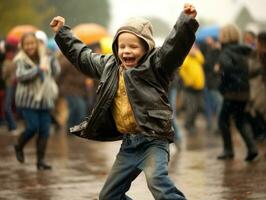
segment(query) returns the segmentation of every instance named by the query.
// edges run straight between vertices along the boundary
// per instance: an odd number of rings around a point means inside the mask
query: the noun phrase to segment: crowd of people
[[[84,44],[73,35],[70,27],[65,26],[65,18],[58,16],[51,21],[50,25],[55,34],[55,39],[61,51],[54,52],[47,47],[47,36],[43,31],[27,32],[18,40],[14,38],[7,38],[0,43],[1,55],[0,122],[2,126],[7,126],[7,134],[18,135],[14,150],[16,158],[20,163],[25,163],[24,147],[36,134],[36,166],[38,170],[49,170],[53,168],[44,160],[51,126],[54,122],[55,131],[68,131],[82,138],[101,141],[123,140],[113,167],[100,194],[100,199],[128,198],[126,194],[132,182],[142,171],[145,173],[148,186],[155,199],[185,199],[185,195],[175,186],[168,176],[169,144],[174,142],[179,149],[182,138],[181,130],[185,129],[185,134],[192,136],[198,132],[197,121],[198,114],[202,114],[206,122],[206,131],[220,135],[223,142],[223,151],[216,159],[222,160],[233,159],[235,155],[232,137],[232,121],[248,149],[244,161],[251,162],[260,155],[255,140],[266,140],[266,32],[254,33],[250,31],[243,32],[243,38],[238,27],[232,24],[222,27],[218,38],[208,37],[202,42],[196,42],[196,31],[199,25],[195,18],[198,13],[192,4],[186,4],[171,33],[160,48],[156,48],[151,23],[143,18],[129,20],[116,31],[112,46],[113,54],[103,55],[99,50]],[[23,129],[18,128],[18,120],[23,121]],[[184,128],[178,122],[181,118],[184,122]],[[99,83],[92,80],[97,79]]]
[[[233,24],[228,24],[220,29],[218,38],[211,37],[207,37],[204,41],[193,46],[182,66],[179,72],[182,85],[183,83],[185,121],[184,126],[188,133],[192,134],[196,132],[195,123],[196,114],[200,112],[205,116],[206,122],[206,130],[212,132],[221,134],[223,142],[223,152],[216,158],[221,159],[230,159],[234,158],[234,152],[232,138],[232,122],[241,136],[247,148],[247,154],[245,158],[246,161],[251,161],[258,157],[259,152],[256,146],[256,140],[263,141],[266,137],[266,120],[265,116],[266,88],[265,63],[266,32],[260,32],[256,35],[253,31],[243,31],[242,34],[239,28]]]
[[[1,76],[0,81],[1,85],[0,94],[0,126],[2,126],[4,131],[10,135],[18,137],[17,142],[14,148],[16,157],[19,162],[24,163],[25,160],[23,150],[24,146],[37,134],[36,145],[36,165],[39,170],[51,169],[51,166],[46,163],[44,159],[51,128],[54,124],[56,132],[64,131],[79,122],[86,117],[87,110],[91,109],[92,104],[86,104],[94,99],[95,88],[95,82],[87,78],[68,65],[71,65],[61,53],[55,48],[49,48],[48,43],[48,37],[44,31],[40,30],[33,32],[27,32],[20,37],[22,38],[9,37],[1,41]]]
[[[198,129],[196,121],[199,114],[203,116],[206,123],[206,131],[221,135],[224,143],[222,154],[217,159],[232,159],[234,155],[231,128],[231,121],[235,122],[235,126],[242,137],[247,147],[246,161],[251,161],[257,157],[258,151],[255,144],[256,140],[262,141],[266,139],[266,32],[255,33],[249,30],[241,32],[236,25],[228,25],[221,28],[219,37],[206,37],[204,41],[194,43],[181,67],[177,70],[168,93],[174,117],[172,123],[175,134],[175,144],[179,149],[184,133],[190,135],[196,134]],[[7,38],[1,41],[0,45],[1,49],[0,107],[0,125],[6,127],[8,134],[19,135],[18,142],[15,147],[18,160],[24,163],[23,146],[38,132],[37,146],[38,168],[49,167],[43,160],[51,123],[55,126],[55,130],[66,130],[80,123],[92,109],[96,94],[97,82],[78,72],[59,50],[53,51],[47,47],[47,36],[42,30],[35,33],[26,34],[19,40],[12,38]],[[18,129],[18,123],[21,119],[24,123],[25,130]],[[180,119],[184,121],[185,126],[181,127]]]

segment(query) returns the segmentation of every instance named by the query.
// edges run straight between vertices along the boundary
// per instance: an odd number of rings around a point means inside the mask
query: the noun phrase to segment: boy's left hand
[[[186,3],[185,2],[184,7],[183,9],[184,13],[193,18],[195,18],[197,14],[197,12],[195,8],[192,4],[188,3]]]

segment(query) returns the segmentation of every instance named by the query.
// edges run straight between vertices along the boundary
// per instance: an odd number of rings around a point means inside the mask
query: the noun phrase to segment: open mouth
[[[130,66],[135,65],[136,59],[133,57],[124,57],[123,59],[124,61],[124,63],[126,66]]]

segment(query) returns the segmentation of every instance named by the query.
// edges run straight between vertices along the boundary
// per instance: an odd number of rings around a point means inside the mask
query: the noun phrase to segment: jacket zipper
[[[127,83],[125,82],[127,82],[125,74],[125,71],[122,75],[124,76],[125,84],[126,93],[131,107],[135,120],[135,121],[137,125],[137,129],[141,131],[143,129],[141,129],[137,120],[136,115],[134,109],[132,105],[131,97],[128,92],[127,87]]]
[[[99,112],[99,108],[102,107],[98,104],[99,105],[95,105],[95,107],[93,109],[94,112],[91,113],[91,118],[90,122],[87,127],[91,127],[89,128],[93,127],[94,121],[95,123],[96,118],[98,118]],[[115,95],[117,89],[117,85],[116,83],[116,87],[114,90],[111,86],[112,90],[109,94],[107,98],[107,94],[105,97],[107,99],[113,99]],[[101,88],[103,85],[103,84],[99,87]],[[103,101],[102,100],[100,101],[105,102],[107,101]],[[108,90],[111,88],[106,89]]]

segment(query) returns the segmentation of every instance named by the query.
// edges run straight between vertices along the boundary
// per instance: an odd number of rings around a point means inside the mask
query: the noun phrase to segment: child
[[[24,157],[23,148],[37,132],[38,136],[36,144],[37,152],[37,170],[50,170],[51,166],[46,163],[44,159],[49,135],[49,131],[51,123],[51,114],[50,112],[54,105],[54,102],[57,95],[57,85],[55,84],[54,77],[60,73],[60,67],[56,59],[52,58],[46,54],[45,47],[38,40],[35,34],[30,32],[22,36],[21,41],[21,49],[14,59],[17,67],[16,70],[16,78],[18,82],[16,91],[15,100],[16,106],[20,111],[24,120],[25,120],[26,127],[22,134],[19,137],[15,149],[16,157],[19,162],[24,163]]]
[[[84,138],[102,141],[109,141],[123,139],[121,147],[109,176],[100,194],[99,200],[131,199],[124,194],[129,190],[131,182],[144,170],[149,189],[155,199],[168,199],[185,200],[184,195],[174,185],[168,176],[169,142],[173,142],[174,136],[171,122],[172,113],[167,96],[169,83],[176,70],[182,63],[194,42],[198,24],[195,19],[196,11],[193,5],[185,4],[184,9],[173,29],[161,48],[155,48],[150,21],[143,19],[137,19],[129,21],[119,28],[114,38],[112,47],[113,55],[103,55],[94,53],[85,45],[73,36],[69,27],[65,26],[65,19],[59,16],[51,21],[50,25],[56,34],[55,39],[63,54],[83,73],[93,78],[100,80],[97,92],[97,98],[95,106],[86,121],[70,129],[72,133]]]

